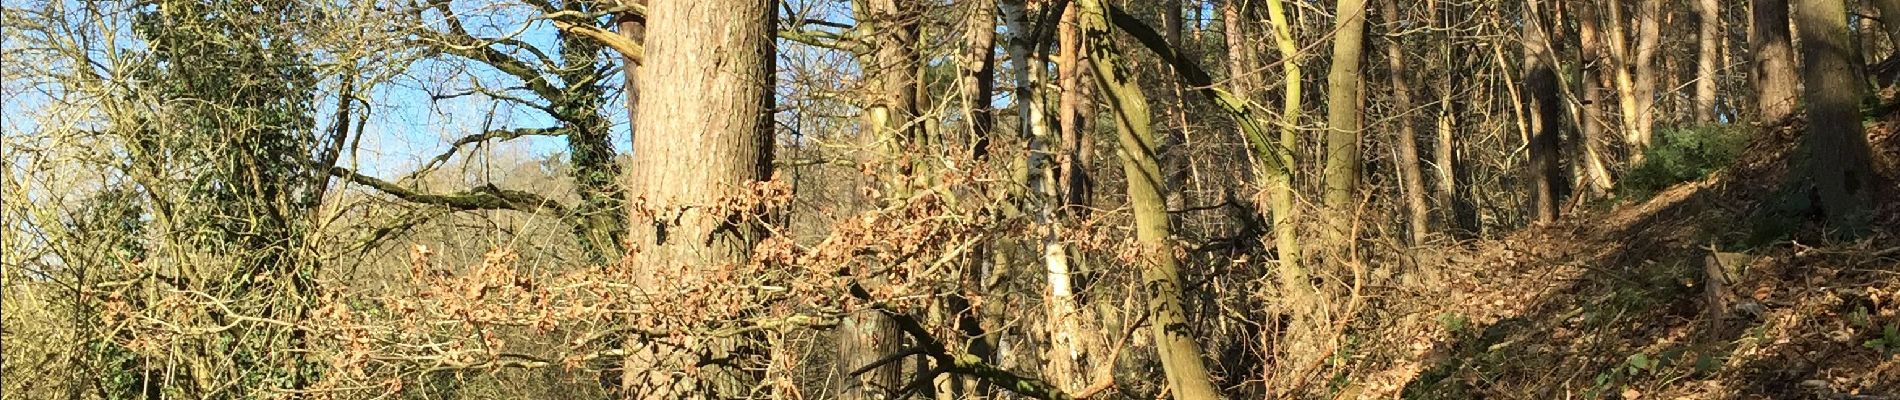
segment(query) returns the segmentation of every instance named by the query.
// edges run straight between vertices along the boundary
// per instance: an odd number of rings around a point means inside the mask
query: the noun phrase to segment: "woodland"
[[[1900,0],[3,0],[0,12],[0,396],[9,399],[1734,399],[1900,399]]]

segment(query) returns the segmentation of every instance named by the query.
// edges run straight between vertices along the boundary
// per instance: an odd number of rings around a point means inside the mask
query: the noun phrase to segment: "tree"
[[[1602,66],[1607,62],[1602,50],[1603,45],[1596,3],[1591,2],[1577,5],[1579,32],[1578,36],[1580,73],[1578,79],[1581,105],[1577,107],[1578,140],[1583,142],[1584,167],[1587,175],[1586,180],[1597,194],[1607,193],[1614,185],[1609,168],[1604,160],[1605,152],[1602,148],[1602,135],[1606,132],[1602,90],[1615,77]]]
[[[1412,79],[1405,55],[1403,35],[1389,35],[1389,44],[1386,48],[1388,69],[1392,85],[1392,99],[1397,136],[1395,140],[1398,153],[1395,161],[1398,166],[1406,210],[1410,243],[1415,246],[1423,244],[1430,232],[1429,227],[1430,213],[1427,205],[1417,142],[1416,125],[1413,120]],[[1383,0],[1382,5],[1388,31],[1401,31],[1405,18],[1395,0]]]
[[[1693,114],[1695,122],[1707,124],[1716,122],[1717,110],[1717,88],[1720,78],[1718,74],[1720,70],[1718,56],[1724,37],[1722,33],[1721,9],[1719,0],[1694,0],[1697,14],[1698,28],[1697,66],[1694,93]]]
[[[1798,0],[1796,11],[1802,43],[1803,78],[1808,116],[1808,128],[1802,142],[1802,174],[1806,179],[1790,181],[1799,186],[1798,196],[1818,199],[1818,204],[1809,205],[1819,209],[1833,228],[1852,234],[1866,229],[1870,219],[1873,192],[1879,179],[1871,169],[1871,155],[1860,112],[1861,69],[1846,20],[1845,0]]]
[[[1542,20],[1543,12],[1537,0],[1528,0],[1525,5],[1522,45],[1525,61],[1522,81],[1529,98],[1525,107],[1529,109],[1531,130],[1529,147],[1531,175],[1535,204],[1534,214],[1539,222],[1554,222],[1557,218],[1564,176],[1561,171],[1558,156],[1560,130],[1562,126],[1559,95],[1560,88],[1554,63],[1555,50],[1548,47],[1555,43],[1548,39]]]
[[[1778,125],[1794,114],[1797,103],[1798,78],[1795,69],[1795,57],[1789,20],[1789,5],[1787,0],[1756,0],[1753,5],[1751,46],[1754,57],[1751,63],[1756,92],[1757,118],[1763,125]]]
[[[751,210],[723,205],[744,195],[749,183],[769,179],[772,171],[774,38],[776,18],[773,2],[754,0],[685,1],[658,0],[647,6],[645,64],[639,69],[639,81],[644,83],[636,112],[633,162],[628,174],[636,205],[629,210],[633,255],[625,261],[647,278],[640,288],[663,301],[678,288],[700,284],[721,269],[748,262],[752,248],[765,234]],[[687,337],[673,339],[645,338],[632,340],[624,366],[622,384],[634,398],[743,397],[758,380],[742,363],[749,351],[738,347],[736,339]],[[703,364],[695,375],[673,374]],[[735,358],[707,366],[706,361]]]
[[[1168,387],[1177,399],[1213,399],[1219,396],[1201,357],[1199,347],[1189,329],[1181,301],[1182,287],[1179,269],[1170,240],[1170,226],[1161,189],[1165,187],[1156,155],[1159,151],[1147,101],[1115,44],[1106,6],[1098,0],[1077,0],[1080,7],[1082,37],[1096,81],[1116,117],[1119,148],[1117,154],[1127,179],[1127,190],[1134,212],[1143,293],[1154,344],[1162,364]]]
[[[1335,11],[1336,21],[1333,38],[1331,64],[1327,79],[1327,126],[1324,180],[1325,187],[1323,202],[1329,216],[1323,233],[1327,243],[1333,250],[1328,259],[1339,264],[1346,256],[1356,219],[1352,209],[1358,205],[1355,197],[1360,176],[1360,147],[1362,110],[1360,89],[1362,72],[1366,6],[1364,0],[1340,0]]]

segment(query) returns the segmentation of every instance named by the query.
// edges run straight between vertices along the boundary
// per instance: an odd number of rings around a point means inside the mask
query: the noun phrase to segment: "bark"
[[[1813,206],[1818,206],[1832,228],[1851,234],[1865,230],[1871,218],[1872,195],[1878,180],[1870,168],[1871,156],[1859,109],[1861,70],[1848,29],[1844,0],[1797,0],[1796,13],[1802,45],[1803,76],[1808,116],[1808,128],[1802,144],[1804,180],[1794,181],[1795,185],[1810,185],[1797,192],[1818,200]]]
[[[566,86],[559,97],[548,98],[554,109],[566,114],[560,116],[565,125],[572,176],[581,202],[573,207],[577,228],[594,261],[604,263],[616,260],[624,253],[622,245],[626,237],[626,227],[623,213],[624,193],[619,182],[619,167],[613,160],[616,154],[609,136],[611,125],[602,114],[606,90],[601,83],[597,70],[602,46],[600,42],[578,34],[562,32],[560,36],[562,67],[555,73]],[[564,10],[576,12],[588,11],[584,2],[563,3]]]
[[[1870,0],[1872,6],[1878,10],[1880,20],[1880,24],[1891,45],[1896,49],[1900,49],[1900,0]]]
[[[1596,4],[1586,2],[1577,6],[1577,16],[1579,20],[1579,33],[1578,37],[1580,62],[1579,82],[1582,102],[1579,108],[1579,138],[1583,143],[1585,178],[1591,189],[1600,194],[1606,193],[1613,188],[1613,181],[1607,166],[1603,159],[1602,138],[1605,128],[1603,118],[1603,83],[1613,78],[1602,66],[1607,61],[1602,54],[1602,45]]]
[[[1634,59],[1634,84],[1633,89],[1637,102],[1636,106],[1637,118],[1635,122],[1633,143],[1638,150],[1647,148],[1652,141],[1655,112],[1657,72],[1655,70],[1655,56],[1660,46],[1660,20],[1662,16],[1662,0],[1640,0],[1641,9],[1637,17],[1638,32]],[[1637,153],[1639,162],[1641,153]]]
[[[1044,368],[1044,377],[1066,392],[1074,393],[1081,390],[1089,381],[1085,363],[1091,334],[1080,327],[1080,312],[1065,247],[1059,243],[1058,228],[1068,224],[1070,205],[1077,205],[1082,192],[1083,172],[1079,169],[1080,127],[1080,104],[1084,99],[1081,90],[1082,64],[1080,35],[1077,29],[1078,5],[1070,2],[1063,11],[1058,27],[1058,55],[1057,59],[1059,96],[1058,113],[1060,140],[1055,156],[1057,177],[1053,199],[1060,208],[1051,222],[1051,242],[1046,259],[1063,261],[1048,263],[1047,280],[1049,286],[1047,304],[1051,347]]]
[[[639,73],[640,82],[666,82],[644,88],[636,110],[632,165],[628,174],[633,193],[645,204],[629,211],[631,244],[637,250],[627,260],[644,280],[637,283],[651,293],[662,293],[662,285],[685,285],[720,268],[748,261],[752,246],[765,232],[752,224],[726,222],[751,220],[736,214],[747,210],[718,210],[714,204],[740,194],[747,182],[768,179],[772,163],[772,122],[775,14],[772,2],[756,0],[702,0],[694,1],[655,1],[648,6],[646,61]],[[758,379],[737,360],[704,365],[705,361],[744,355],[737,338],[683,338],[669,342],[631,341],[621,380],[628,397],[646,399],[699,398],[736,398],[746,396]]]
[[[1459,210],[1463,209],[1459,200],[1456,168],[1455,135],[1458,130],[1459,103],[1454,96],[1458,87],[1455,74],[1458,55],[1454,44],[1456,39],[1449,33],[1452,26],[1452,19],[1457,13],[1452,4],[1441,5],[1430,2],[1433,23],[1441,34],[1434,58],[1440,62],[1441,73],[1437,74],[1438,113],[1436,118],[1433,157],[1434,170],[1437,176],[1434,192],[1435,201],[1444,216],[1449,231],[1462,237],[1472,230]]]
[[[1181,301],[1182,285],[1170,237],[1167,212],[1161,190],[1163,185],[1154,132],[1146,99],[1117,49],[1107,17],[1107,7],[1099,0],[1077,0],[1081,10],[1081,28],[1091,67],[1099,87],[1110,103],[1117,118],[1118,157],[1127,178],[1127,191],[1134,213],[1137,242],[1140,246],[1142,285],[1155,347],[1163,368],[1169,390],[1177,399],[1216,399],[1219,395],[1201,358],[1199,346],[1191,334]]]
[[[1323,237],[1334,253],[1327,256],[1335,262],[1343,261],[1353,239],[1351,233],[1357,220],[1353,211],[1357,204],[1356,196],[1362,161],[1360,157],[1361,121],[1360,93],[1358,89],[1362,76],[1366,8],[1364,0],[1340,0],[1335,13],[1337,19],[1333,42],[1331,64],[1327,81],[1327,125],[1323,204],[1329,215]]]
[[[992,1],[974,1],[965,23],[964,51],[959,76],[963,112],[969,120],[971,152],[976,159],[985,159],[990,150],[989,145],[994,126],[994,112],[991,102],[995,84],[994,79],[996,20],[996,3]]]
[[[1633,158],[1640,160],[1642,149],[1646,147],[1649,141],[1648,125],[1650,109],[1654,95],[1653,57],[1655,45],[1655,22],[1660,0],[1639,0],[1637,43],[1635,48],[1629,47],[1630,39],[1627,27],[1630,22],[1625,18],[1624,5],[1620,2],[1610,2],[1607,6],[1609,13],[1609,28],[1611,59],[1615,70],[1614,79],[1617,89],[1624,142],[1632,148]]]
[[[1392,117],[1393,123],[1397,125],[1396,147],[1398,151],[1397,162],[1403,187],[1403,197],[1406,205],[1410,244],[1419,246],[1425,242],[1429,233],[1429,210],[1426,204],[1423,178],[1418,151],[1416,125],[1413,119],[1412,79],[1404,52],[1405,44],[1402,36],[1388,36],[1389,42],[1386,52],[1390,77],[1392,81],[1392,96],[1393,108],[1397,114]],[[1405,16],[1401,14],[1396,0],[1382,0],[1382,9],[1387,18],[1388,31],[1400,31]]]
[[[1751,63],[1757,92],[1757,120],[1766,125],[1779,125],[1794,114],[1797,103],[1797,80],[1789,17],[1790,8],[1787,0],[1755,0],[1752,13],[1751,47],[1754,58]]]
[[[868,38],[872,47],[858,57],[869,89],[865,91],[864,122],[882,148],[878,149],[889,170],[881,173],[885,208],[901,207],[921,190],[929,190],[931,173],[926,160],[936,159],[928,155],[930,140],[918,118],[918,74],[921,63],[918,45],[920,15],[912,14],[922,5],[910,0],[860,0],[852,2],[860,37]],[[838,396],[842,399],[879,399],[903,385],[900,363],[891,363],[854,375],[850,374],[899,350],[899,332],[886,316],[865,312],[843,317],[839,331],[837,369],[844,378]],[[875,286],[887,283],[874,277],[860,283]]]
[[[1061,191],[1055,159],[1065,155],[1055,149],[1056,132],[1051,128],[1047,109],[1046,66],[1041,31],[1035,16],[1043,10],[1031,10],[1028,3],[1011,1],[1003,3],[1003,11],[1011,33],[1006,45],[1011,57],[1017,85],[1015,98],[1022,124],[1019,132],[1026,134],[1029,150],[1023,165],[1029,195],[1038,199],[1022,203],[1030,205],[1041,239],[1037,247],[1043,262],[1043,273],[1048,286],[1044,292],[1049,334],[1053,345],[1050,349],[1048,370],[1056,373],[1053,379],[1059,387],[1068,388],[1084,384],[1078,375],[1082,349],[1075,318],[1079,308],[1076,303],[1068,249],[1060,237],[1061,225],[1056,214]]]
[[[1545,29],[1538,0],[1527,0],[1525,7],[1522,41],[1524,62],[1523,83],[1528,98],[1526,105],[1530,119],[1530,141],[1528,145],[1534,201],[1534,214],[1538,222],[1554,222],[1558,215],[1563,177],[1558,158],[1561,118],[1558,81],[1553,63],[1554,56]]]
[[[1292,168],[1296,164],[1293,149],[1298,143],[1302,111],[1303,88],[1302,53],[1293,35],[1283,0],[1266,0],[1269,21],[1276,48],[1282,57],[1281,62],[1284,86],[1277,144],[1271,147],[1271,156],[1278,158],[1277,162],[1265,164],[1279,166],[1279,168],[1256,168],[1263,178],[1272,221],[1282,283],[1291,294],[1307,291],[1292,289],[1307,287],[1307,274],[1302,262],[1306,258],[1299,239]]]
[[[1724,40],[1721,31],[1721,11],[1718,0],[1693,0],[1697,8],[1699,26],[1698,35],[1697,72],[1695,85],[1693,118],[1695,122],[1705,124],[1716,122],[1718,71],[1720,43]]]

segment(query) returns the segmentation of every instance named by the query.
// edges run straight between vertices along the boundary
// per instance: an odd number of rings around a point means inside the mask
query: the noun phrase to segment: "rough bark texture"
[[[1398,153],[1396,161],[1403,186],[1403,196],[1407,211],[1408,231],[1411,244],[1418,245],[1425,242],[1429,233],[1430,212],[1427,206],[1425,189],[1418,150],[1416,125],[1413,118],[1412,79],[1404,52],[1403,36],[1388,36],[1390,40],[1386,50],[1389,72],[1392,82],[1392,108],[1397,114],[1392,117],[1397,133],[1395,140]],[[1382,5],[1389,31],[1399,31],[1406,16],[1401,14],[1396,0],[1383,0]]]
[[[1354,228],[1357,188],[1360,174],[1361,98],[1359,87],[1362,77],[1366,6],[1364,0],[1340,0],[1336,9],[1336,28],[1333,38],[1331,64],[1327,80],[1327,125],[1323,204],[1328,214],[1324,236],[1335,254],[1330,254],[1328,259],[1338,261],[1343,258],[1352,238],[1350,231]]]
[[[1170,229],[1161,189],[1163,185],[1156,147],[1157,141],[1152,127],[1147,102],[1116,46],[1107,17],[1107,8],[1098,0],[1078,0],[1081,10],[1081,30],[1096,81],[1116,114],[1119,147],[1117,154],[1127,178],[1127,190],[1135,218],[1137,243],[1142,247],[1141,280],[1154,343],[1170,391],[1176,399],[1214,399],[1220,397],[1201,358],[1199,347],[1189,329],[1181,301],[1182,284],[1170,239]]]
[[[1766,125],[1780,124],[1794,113],[1797,102],[1797,90],[1798,84],[1794,61],[1794,51],[1789,21],[1789,5],[1787,0],[1756,0],[1753,6],[1751,46],[1754,57],[1751,63],[1757,91],[1757,120]]]
[[[632,256],[625,260],[646,279],[637,288],[663,302],[672,288],[693,285],[696,278],[723,266],[745,262],[762,231],[733,214],[750,210],[718,210],[715,203],[743,192],[745,183],[769,178],[773,143],[771,117],[775,14],[770,0],[655,0],[648,6],[646,64],[639,70],[639,81],[654,83],[643,89],[636,112],[632,165],[628,174],[636,206],[630,208]],[[631,342],[621,381],[629,398],[651,399],[744,397],[758,378],[730,362],[698,366],[706,360],[726,358],[740,352],[733,339],[689,338],[660,343],[656,340]]]
[[[1524,63],[1523,82],[1527,96],[1526,106],[1530,120],[1530,141],[1528,145],[1534,202],[1534,215],[1539,222],[1553,222],[1557,219],[1563,178],[1558,157],[1561,111],[1559,101],[1559,84],[1553,63],[1554,51],[1548,47],[1552,42],[1548,40],[1538,0],[1530,0],[1526,2],[1522,39]]]
[[[1802,144],[1805,157],[1801,170],[1806,178],[1793,184],[1808,186],[1798,195],[1817,200],[1809,206],[1817,206],[1825,215],[1831,227],[1852,233],[1864,230],[1871,216],[1872,197],[1878,180],[1870,169],[1870,150],[1859,110],[1861,71],[1847,25],[1844,0],[1798,0],[1797,15],[1803,47],[1803,79],[1807,99],[1808,127]]]

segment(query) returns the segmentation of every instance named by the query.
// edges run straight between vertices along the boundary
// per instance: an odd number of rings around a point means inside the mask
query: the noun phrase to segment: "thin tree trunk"
[[[1720,44],[1723,40],[1721,32],[1721,12],[1718,0],[1693,0],[1697,7],[1699,24],[1698,41],[1697,75],[1695,79],[1694,110],[1693,114],[1695,122],[1706,124],[1716,122],[1718,71]]]
[[[1412,118],[1413,108],[1411,76],[1404,53],[1404,41],[1402,36],[1389,36],[1390,42],[1386,49],[1389,71],[1392,81],[1392,94],[1393,108],[1398,114],[1392,117],[1397,127],[1397,143],[1398,157],[1396,161],[1404,190],[1403,196],[1406,204],[1410,243],[1415,246],[1425,243],[1429,234],[1429,213],[1418,151],[1416,126]],[[1391,31],[1399,31],[1405,18],[1398,7],[1397,0],[1382,0],[1382,7],[1387,19],[1386,24]]]
[[[1635,136],[1632,142],[1638,151],[1646,148],[1652,143],[1654,121],[1656,113],[1656,82],[1658,77],[1655,66],[1655,56],[1660,46],[1660,20],[1662,16],[1662,0],[1640,0],[1641,9],[1637,17],[1638,30],[1634,61],[1634,91],[1637,102],[1636,107],[1637,117],[1634,128]],[[1636,160],[1640,161],[1641,152],[1637,152]]]
[[[1081,66],[1080,35],[1076,28],[1079,6],[1070,2],[1062,12],[1058,27],[1058,55],[1057,59],[1059,96],[1058,113],[1060,140],[1055,157],[1058,176],[1051,188],[1050,198],[1060,207],[1047,225],[1050,230],[1045,258],[1053,261],[1047,263],[1048,298],[1045,302],[1047,308],[1051,348],[1044,369],[1044,377],[1066,392],[1080,391],[1087,383],[1086,372],[1082,364],[1087,350],[1085,332],[1079,327],[1079,311],[1066,249],[1059,241],[1058,229],[1067,222],[1065,211],[1078,191],[1072,186],[1079,182],[1077,166],[1080,133],[1078,108],[1082,99],[1080,89]]]
[[[1276,47],[1281,55],[1284,87],[1277,145],[1272,148],[1274,157],[1278,157],[1279,170],[1261,171],[1265,184],[1275,237],[1275,242],[1282,284],[1289,293],[1305,292],[1308,276],[1302,262],[1306,257],[1299,240],[1297,216],[1298,209],[1295,201],[1293,169],[1296,165],[1293,148],[1299,144],[1299,127],[1303,110],[1303,56],[1293,36],[1284,0],[1266,0],[1269,21]]]
[[[1577,14],[1579,21],[1579,40],[1581,103],[1579,113],[1579,139],[1582,143],[1586,181],[1595,192],[1602,195],[1613,188],[1612,178],[1605,162],[1601,139],[1606,130],[1603,124],[1603,83],[1613,78],[1602,66],[1607,60],[1603,58],[1598,16],[1594,2],[1586,2],[1577,5]]]
[[[690,285],[693,277],[748,260],[751,248],[766,231],[746,224],[735,226],[723,223],[730,215],[707,215],[708,205],[739,194],[746,182],[768,179],[772,163],[772,122],[775,14],[772,2],[756,0],[701,0],[693,1],[656,1],[648,7],[646,63],[639,71],[640,82],[667,82],[643,88],[635,118],[634,160],[628,174],[636,198],[648,199],[644,209],[629,210],[630,226],[643,228],[630,231],[635,254],[630,261],[647,278],[638,284],[650,293],[666,293],[671,285]],[[697,374],[677,374],[707,360],[735,356],[740,339],[687,337],[676,339],[651,338],[631,341],[621,381],[629,398],[664,399],[694,397],[733,398],[746,396],[758,379],[741,364],[721,363],[697,367]]]
[[[1453,17],[1457,12],[1450,3],[1430,3],[1433,22],[1441,34],[1434,58],[1442,64],[1437,80],[1438,108],[1435,130],[1433,162],[1437,176],[1434,196],[1449,231],[1461,236],[1471,231],[1463,222],[1459,212],[1460,206],[1457,188],[1457,179],[1455,159],[1455,134],[1458,129],[1459,102],[1455,100],[1456,86],[1457,57],[1454,45],[1455,39],[1450,32]]]
[[[1357,220],[1353,211],[1357,204],[1356,195],[1362,161],[1360,157],[1361,115],[1359,86],[1362,75],[1366,7],[1364,0],[1340,0],[1336,10],[1337,21],[1333,42],[1330,70],[1328,76],[1327,126],[1323,205],[1329,214],[1324,236],[1333,253],[1327,256],[1334,263],[1342,263],[1353,238],[1351,232]]]
[[[1181,302],[1182,286],[1171,240],[1165,201],[1160,191],[1163,186],[1160,165],[1157,159],[1156,138],[1151,125],[1147,102],[1116,46],[1107,17],[1107,8],[1098,0],[1077,0],[1081,8],[1081,28],[1096,81],[1107,97],[1117,117],[1117,130],[1120,149],[1117,153],[1127,178],[1128,194],[1134,213],[1137,242],[1140,247],[1143,289],[1155,346],[1169,390],[1176,399],[1217,399],[1219,395],[1204,364],[1199,347],[1188,330],[1184,307]]]

